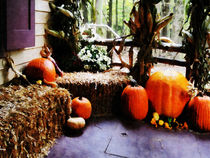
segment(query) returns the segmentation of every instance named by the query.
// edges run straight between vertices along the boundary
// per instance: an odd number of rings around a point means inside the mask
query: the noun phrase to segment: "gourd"
[[[189,118],[189,124],[193,127],[197,128],[198,130],[205,131],[210,131],[210,97],[208,96],[197,96],[193,98],[192,98],[189,103],[187,107],[187,114]]]
[[[55,81],[56,77],[56,72],[54,64],[49,60],[44,58],[38,58],[31,60],[26,67],[25,72],[26,75],[28,79],[35,80],[35,81],[39,80],[43,80],[46,83],[50,83]]]
[[[86,119],[90,118],[92,111],[92,107],[90,102],[87,98],[83,97],[79,96],[81,97],[77,97],[72,100],[72,109],[73,113],[74,113],[78,116],[83,118]]]
[[[181,73],[171,70],[168,70],[164,71],[160,71],[156,72],[150,76],[146,84],[146,89],[148,96],[150,104],[151,102],[151,107],[153,111],[156,111],[159,115],[163,115],[168,117],[177,118],[182,112],[187,102],[188,102],[190,98],[188,94],[188,81]]]
[[[137,84],[135,80],[132,80],[131,83],[131,85],[127,85],[123,91],[121,95],[121,98],[122,110],[124,114],[132,118],[137,120],[141,120],[145,118],[148,112],[148,99],[146,91],[142,86],[138,85]]]
[[[67,126],[72,129],[77,130],[81,129],[85,127],[85,122],[84,118],[80,117],[70,117],[67,121]]]

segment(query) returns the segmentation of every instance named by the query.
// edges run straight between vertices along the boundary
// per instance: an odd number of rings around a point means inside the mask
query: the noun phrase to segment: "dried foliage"
[[[68,89],[74,97],[81,96],[85,97],[89,99],[92,105],[92,112],[93,116],[105,116],[112,115],[113,110],[117,107],[113,107],[113,105],[115,106],[120,105],[120,97],[123,90],[130,80],[128,76],[125,74],[120,73],[116,72],[96,73],[84,72],[76,72],[74,73],[65,73],[63,77],[61,77],[57,78],[57,84],[61,87]]]
[[[210,46],[209,42],[210,38],[209,22],[210,18],[210,1],[206,0],[199,0],[197,1],[193,0],[189,0],[188,4],[186,7],[189,22],[189,26],[187,30],[183,30],[182,32],[185,38],[183,42],[187,50],[186,60],[187,62],[187,75],[188,79],[190,79],[198,89],[202,91],[206,91],[205,87],[208,83],[209,85],[210,75],[210,58],[209,60],[210,52]]]
[[[55,138],[59,137],[62,133],[63,126],[65,123],[67,115],[68,115],[66,111],[69,106],[71,101],[69,92],[67,90],[60,88],[52,88],[45,86],[31,85],[27,87],[18,86],[14,86],[2,87],[0,89],[0,150],[0,157],[42,157],[47,154],[49,149],[53,143]]]
[[[52,48],[54,52],[53,56],[62,70],[67,72],[76,70],[80,70],[81,66],[80,59],[76,56],[79,51],[79,42],[78,44],[79,36],[79,24],[81,17],[79,9],[79,1],[63,0],[53,0],[55,1],[50,1],[49,3],[51,10],[50,17],[48,23],[48,28],[45,29],[47,34],[47,37],[49,44]]]
[[[152,50],[154,46],[155,42],[155,40],[159,41],[159,38],[160,30],[166,26],[171,20],[173,16],[172,12],[170,15],[169,15],[161,19],[157,19],[157,10],[155,4],[159,3],[161,1],[159,0],[150,0],[148,1],[144,0],[140,0],[136,2],[135,2],[133,7],[130,13],[130,18],[128,22],[124,21],[125,24],[129,27],[133,40],[140,49],[138,53],[137,60],[133,68],[132,57],[133,53],[132,46],[129,52],[129,64],[125,63],[121,59],[120,53],[122,52],[124,44],[123,43],[121,44],[119,50],[115,49],[120,59],[123,66],[128,68],[131,69],[131,74],[140,84],[144,84],[147,79],[147,75],[151,68],[152,63],[154,63],[154,59],[152,57]],[[121,41],[124,41],[126,37],[122,37],[125,38]]]

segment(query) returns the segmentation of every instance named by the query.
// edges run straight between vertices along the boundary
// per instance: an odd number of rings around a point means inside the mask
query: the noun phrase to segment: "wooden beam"
[[[156,49],[167,50],[165,51],[173,52],[186,53],[186,51],[183,45],[174,43],[157,42],[156,41],[153,45],[153,48]],[[95,40],[91,42],[85,41],[81,41],[82,45],[94,44],[95,45],[107,46],[111,47],[115,46],[119,46],[121,44],[122,40],[120,39],[116,40],[112,39],[107,39],[105,40]],[[139,47],[139,43],[136,42],[130,39],[126,39],[124,45],[125,46],[130,46]]]
[[[186,62],[184,61],[169,59],[157,57],[154,57],[154,60],[159,63],[162,63],[172,65],[182,66],[185,67],[186,66]],[[113,63],[110,65],[115,66],[122,66],[122,64],[120,63]]]
[[[170,59],[157,57],[154,57],[154,58],[157,62],[166,64],[175,65],[182,66],[186,67],[186,62],[184,61]]]

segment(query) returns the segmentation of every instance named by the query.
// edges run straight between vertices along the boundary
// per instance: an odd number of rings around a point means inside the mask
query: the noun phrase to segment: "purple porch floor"
[[[133,123],[130,121],[126,121],[121,119],[113,118],[102,118],[89,121],[85,129],[81,132],[74,132],[70,131],[56,141],[56,143],[51,149],[49,154],[47,158],[120,158],[118,157],[125,158],[210,158],[210,133],[201,133],[190,132],[185,130],[179,131],[170,131],[166,129],[160,128],[156,129],[149,125],[142,122],[137,122]]]

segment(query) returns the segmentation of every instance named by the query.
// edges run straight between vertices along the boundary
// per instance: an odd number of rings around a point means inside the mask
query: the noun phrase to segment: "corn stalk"
[[[187,7],[187,13],[190,25],[188,29],[187,30],[183,30],[182,33],[184,37],[184,41],[183,42],[187,50],[186,60],[187,62],[187,77],[194,85],[196,87],[201,91],[205,92],[207,89],[206,87],[210,80],[210,62],[209,58],[210,54],[209,49],[210,51],[210,45],[209,41],[210,37],[210,31],[209,24],[210,16],[209,18],[210,12],[210,1],[202,0],[204,1],[198,0],[199,1],[189,0]]]
[[[156,14],[157,16],[157,10],[155,6],[158,2],[159,4],[160,0],[150,0],[148,1],[144,0],[140,0],[136,2],[135,2],[130,14],[130,18],[128,22],[124,21],[125,24],[130,28],[130,32],[133,37],[133,41],[137,42],[140,49],[138,53],[137,59],[137,63],[135,65],[131,70],[131,74],[140,84],[144,84],[149,73],[151,66],[154,61],[152,57],[152,49],[155,42],[155,40],[159,42],[159,38],[160,30],[166,26],[172,19],[173,15],[173,13],[169,14],[169,15],[158,20],[157,19]]]

